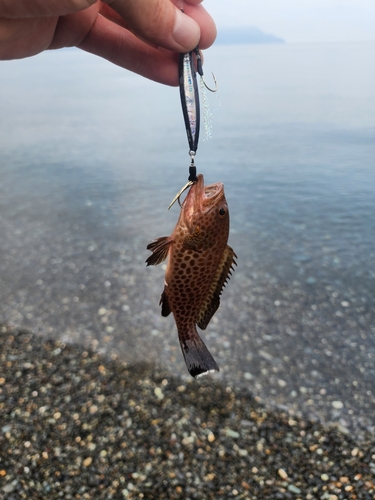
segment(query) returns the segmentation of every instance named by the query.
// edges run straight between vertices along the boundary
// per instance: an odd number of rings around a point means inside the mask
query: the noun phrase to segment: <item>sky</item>
[[[263,31],[280,37],[289,42],[311,42],[375,40],[375,0],[204,0],[203,5],[213,17],[218,28],[249,25],[257,27]]]

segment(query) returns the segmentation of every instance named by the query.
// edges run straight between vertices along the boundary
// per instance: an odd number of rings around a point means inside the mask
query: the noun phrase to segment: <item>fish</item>
[[[235,268],[237,255],[228,244],[229,230],[229,212],[222,182],[204,186],[203,174],[199,174],[196,181],[191,187],[182,204],[178,221],[171,235],[161,237],[151,242],[147,247],[152,253],[146,260],[147,266],[160,264],[167,259],[164,288],[160,301],[162,317],[166,317],[172,312],[176,323],[180,345],[187,368],[192,377],[196,378],[211,372],[219,371],[219,367],[198,333],[196,326],[204,331],[219,307],[221,293]]]

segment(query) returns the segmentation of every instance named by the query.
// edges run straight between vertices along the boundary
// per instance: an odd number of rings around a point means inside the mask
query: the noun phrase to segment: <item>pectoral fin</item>
[[[202,235],[199,226],[196,226],[193,232],[192,232],[185,237],[183,243],[183,248],[186,249],[195,251],[199,251],[202,246]]]
[[[154,253],[147,258],[146,262],[147,266],[150,265],[157,265],[164,261],[167,258],[170,246],[173,241],[170,237],[161,237],[151,242],[146,248]]]
[[[217,269],[206,298],[198,315],[197,325],[204,330],[219,307],[220,303],[220,295],[233,270],[236,263],[235,259],[237,256],[231,247],[227,245]]]

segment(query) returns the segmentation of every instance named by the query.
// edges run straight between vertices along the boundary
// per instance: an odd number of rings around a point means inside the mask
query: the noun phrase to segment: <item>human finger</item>
[[[191,50],[198,44],[201,34],[200,26],[192,17],[184,13],[169,0],[106,0],[106,3],[117,12],[129,23],[130,29],[140,37],[156,45],[178,52],[185,52]],[[196,8],[196,6],[189,5],[190,9]]]
[[[128,22],[107,4],[102,2],[100,2],[100,8],[99,13],[107,19],[127,29],[129,29],[130,28]]]
[[[45,0],[41,1],[35,0],[0,0],[0,17],[13,18],[24,18],[47,17],[65,15],[85,9],[97,2],[97,0]]]
[[[200,48],[205,49],[212,45],[216,37],[216,27],[213,20],[205,10],[203,7],[200,7],[191,9],[189,4],[194,5],[199,5],[203,0],[191,0],[185,4],[183,1],[172,0],[177,7],[181,6],[186,13],[187,9],[189,15],[197,22],[201,29],[201,36],[199,43]],[[127,21],[110,7],[109,5],[101,2],[100,14],[119,25],[128,29],[132,29]]]
[[[199,41],[199,45],[200,49],[206,49],[211,46],[214,42],[217,34],[215,22],[201,4],[200,6],[201,1],[197,0],[193,5],[194,0],[190,1],[185,3],[184,7],[184,11],[187,15],[193,19],[199,24],[201,32],[201,36]]]
[[[167,50],[151,46],[145,43],[129,31],[99,15],[85,38],[78,45],[79,48],[104,58],[113,63],[147,78],[163,84],[174,86],[178,85],[178,54]]]
[[[48,48],[53,38],[57,21],[52,18],[36,18],[32,19],[18,18],[0,18],[0,60],[7,60],[16,59],[33,56]],[[42,32],[42,36],[35,35]]]

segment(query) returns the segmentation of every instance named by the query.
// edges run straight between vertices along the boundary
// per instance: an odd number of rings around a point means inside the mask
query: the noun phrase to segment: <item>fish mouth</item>
[[[183,208],[186,215],[188,216],[199,211],[208,211],[216,205],[216,200],[224,195],[224,186],[222,182],[218,182],[210,185],[204,186],[204,179],[202,174],[199,174],[197,182],[190,188],[190,190],[183,203]]]
[[[206,210],[216,203],[217,198],[223,196],[224,190],[224,186],[222,182],[218,182],[210,185],[204,186],[204,179],[202,174],[198,174],[198,180],[195,186],[196,186],[194,205],[197,210]]]
[[[211,200],[221,195],[223,191],[224,186],[223,183],[219,182],[218,183],[212,184],[204,187],[203,197],[207,200],[207,199],[211,199]]]

